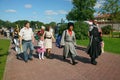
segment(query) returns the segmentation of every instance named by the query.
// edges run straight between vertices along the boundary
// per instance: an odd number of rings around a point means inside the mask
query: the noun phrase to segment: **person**
[[[42,36],[43,36],[45,29],[44,25],[43,27],[42,25],[40,31],[37,32],[35,38],[37,40],[39,40],[39,37]]]
[[[66,58],[70,56],[72,61],[72,65],[74,65],[78,63],[78,62],[75,61],[75,57],[77,54],[76,49],[75,51],[76,40],[75,36],[75,32],[73,31],[74,25],[72,22],[69,22],[68,25],[68,29],[64,31],[62,35],[61,41],[60,45],[61,43],[61,46],[64,46],[63,53],[63,59],[66,60]]]
[[[44,59],[45,46],[44,45],[44,38],[42,37],[40,37],[39,41],[38,39],[37,47],[37,51],[39,58],[40,59]]]
[[[23,50],[24,58],[25,62],[28,62],[28,58],[30,60],[33,60],[32,56],[34,49],[33,45],[34,41],[34,37],[33,32],[31,27],[30,29],[30,23],[29,22],[25,22],[24,26],[20,31],[19,36],[20,34],[20,45],[23,44]],[[28,55],[27,51],[28,47],[30,49],[30,53]]]
[[[52,56],[50,54],[52,47],[52,40],[55,41],[55,39],[52,32],[50,31],[50,27],[49,25],[46,29],[46,30],[43,35],[43,36],[45,39],[45,46],[47,55],[45,56],[48,58],[52,58]]]
[[[93,21],[93,25],[91,27],[89,31],[90,42],[88,47],[88,51],[87,52],[91,58],[91,64],[96,65],[97,64],[96,57],[97,59],[100,54],[101,56],[101,45],[102,39],[100,35],[102,34],[99,32],[99,27],[98,29],[97,22],[95,21]]]
[[[17,53],[16,57],[17,55],[17,59],[20,59],[20,55],[19,57],[20,52],[19,39],[19,29],[17,28],[15,28],[13,34],[13,39],[15,46],[15,50]]]

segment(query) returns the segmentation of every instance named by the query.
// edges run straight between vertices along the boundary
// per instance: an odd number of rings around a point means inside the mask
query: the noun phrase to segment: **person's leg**
[[[28,60],[28,53],[27,55],[28,44],[29,43],[25,42],[23,44],[23,49],[24,59],[26,63]]]
[[[96,59],[97,58],[92,58],[91,56],[91,64],[96,65],[97,64]]]
[[[69,51],[72,62],[72,65],[74,65],[78,63],[78,62],[75,61],[75,57],[73,56],[71,52],[70,53]]]
[[[46,55],[48,59],[50,56],[50,49],[48,49],[50,48],[46,49],[46,53],[48,53]]]
[[[49,58],[52,59],[51,50],[49,47],[48,52]]]
[[[42,59],[44,59],[44,52],[42,52]]]
[[[41,58],[41,53],[38,54],[39,58],[40,60]]]
[[[34,49],[32,42],[29,42],[30,53],[29,54],[29,59],[32,60],[32,56]]]

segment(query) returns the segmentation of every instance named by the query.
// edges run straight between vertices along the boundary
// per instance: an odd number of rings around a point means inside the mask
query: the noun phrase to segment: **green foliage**
[[[5,67],[7,57],[8,53],[8,51],[10,44],[10,40],[0,39],[0,80],[2,80]]]
[[[74,29],[76,36],[76,38],[80,40],[80,39],[85,40],[83,39],[87,39],[88,35],[88,24],[87,24],[84,22],[75,22],[74,25],[75,25]]]
[[[67,23],[63,24],[60,24],[59,29],[59,33],[58,31],[59,35],[62,35],[63,31],[67,29]]]
[[[88,35],[88,24],[87,24],[84,22],[75,22],[74,25],[74,30],[76,35],[76,39],[83,39],[81,40],[87,39]],[[60,35],[64,32],[63,31],[67,29],[67,23],[63,24],[61,24],[60,27],[59,33]]]
[[[105,34],[110,34],[110,31],[112,31],[112,26],[111,25],[107,25],[107,26],[102,27],[102,33]]]
[[[104,37],[103,40],[105,45],[104,49],[105,47],[105,51],[115,53],[120,54],[120,43],[119,45],[120,41],[120,38],[112,38]],[[87,47],[89,43],[89,39],[85,40],[77,40],[77,44],[82,46],[86,46]],[[117,44],[117,45],[116,46],[116,44]]]
[[[95,11],[94,8],[96,1],[97,0],[73,0],[73,6],[74,6],[72,10],[67,14],[66,18],[69,20],[77,21],[81,21],[91,19],[95,18],[94,17],[93,15]]]
[[[56,26],[56,22],[50,22],[49,25],[53,28],[57,27]]]
[[[116,21],[116,20],[120,20],[120,0],[105,0],[104,4],[101,8],[99,12],[103,13],[107,13],[106,14],[108,13],[111,14],[110,17],[110,19]]]

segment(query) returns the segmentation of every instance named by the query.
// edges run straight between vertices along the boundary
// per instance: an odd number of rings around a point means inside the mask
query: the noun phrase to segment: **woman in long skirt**
[[[96,65],[97,63],[96,58],[98,58],[98,57],[101,53],[101,45],[102,39],[100,35],[101,34],[98,29],[97,24],[94,20],[92,27],[92,28],[89,32],[90,41],[88,49],[88,52],[86,52],[90,55],[91,59],[91,64]]]

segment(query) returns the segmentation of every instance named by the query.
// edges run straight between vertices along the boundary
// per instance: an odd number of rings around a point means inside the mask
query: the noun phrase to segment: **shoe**
[[[20,60],[20,56],[19,55],[15,56],[18,57],[16,58]]]
[[[42,59],[43,60],[44,60],[43,56]]]
[[[19,59],[20,59],[20,58],[19,54],[16,54],[16,58]]]
[[[73,62],[72,65],[75,65],[79,62]]]
[[[29,62],[27,61],[29,60],[25,60],[25,63]]]
[[[28,59],[32,61],[33,59],[34,58],[30,58]]]
[[[97,62],[96,61],[92,61],[91,64],[96,65],[97,65]]]

